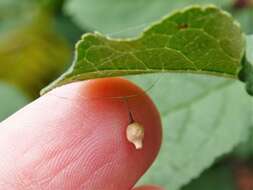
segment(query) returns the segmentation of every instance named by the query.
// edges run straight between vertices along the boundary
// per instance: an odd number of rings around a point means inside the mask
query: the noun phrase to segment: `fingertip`
[[[13,184],[17,175],[29,184],[35,181],[39,182],[43,181],[43,189],[81,189],[94,190],[107,189],[111,190],[131,188],[139,178],[148,168],[155,158],[160,148],[162,131],[159,113],[150,98],[137,86],[126,80],[118,78],[106,78],[73,83],[60,87],[46,94],[5,121],[4,123],[6,131],[0,127],[0,140],[5,146],[0,146],[0,155],[8,155],[0,159],[0,163],[11,163],[16,162],[15,166],[9,168],[11,175],[7,177],[0,169],[0,180],[6,180]],[[145,129],[143,149],[138,150],[126,139],[126,128],[129,123],[129,111],[133,116],[134,120],[142,124]],[[125,96],[129,96],[126,103]]]

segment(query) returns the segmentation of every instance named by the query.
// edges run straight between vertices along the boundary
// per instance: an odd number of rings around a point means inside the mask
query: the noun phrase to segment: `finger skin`
[[[0,155],[5,155],[0,157],[0,189],[11,190],[102,190],[128,190],[132,188],[136,182],[143,174],[154,160],[159,150],[161,142],[161,124],[159,114],[153,103],[149,98],[142,90],[126,80],[117,78],[107,78],[74,83],[55,89],[24,108],[0,124]],[[127,125],[129,124],[129,109],[135,120],[141,123],[145,127],[144,147],[140,150],[136,150],[134,146],[127,141],[125,133]],[[126,101],[122,98],[111,98],[109,97],[134,95],[132,94],[138,94],[138,96],[133,96]]]

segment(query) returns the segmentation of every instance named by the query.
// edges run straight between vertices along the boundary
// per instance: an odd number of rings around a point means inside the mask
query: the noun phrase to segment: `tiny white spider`
[[[126,133],[127,138],[129,142],[133,143],[136,149],[141,149],[143,147],[144,133],[144,127],[140,124],[138,122],[135,122],[131,123],[127,126]]]

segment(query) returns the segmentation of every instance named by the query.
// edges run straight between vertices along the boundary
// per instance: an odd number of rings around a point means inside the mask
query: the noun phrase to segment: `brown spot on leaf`
[[[187,23],[181,23],[183,24],[178,24],[178,28],[181,29],[187,29],[189,27]]]

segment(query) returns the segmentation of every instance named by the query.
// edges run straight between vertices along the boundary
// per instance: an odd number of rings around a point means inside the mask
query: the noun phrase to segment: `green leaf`
[[[244,141],[250,131],[253,124],[253,100],[243,89],[243,84],[238,81],[222,78],[188,74],[181,75],[181,74],[154,74],[152,75],[141,75],[128,77],[144,89],[148,89],[154,82],[156,78],[160,79],[148,93],[154,101],[160,111],[162,118],[164,134],[162,147],[157,159],[151,168],[143,177],[140,184],[154,183],[163,186],[167,189],[176,190],[187,184],[193,179],[199,176],[203,171],[211,166],[217,158],[232,151],[237,145]]]
[[[75,22],[81,27],[86,30],[88,27],[91,31],[96,30],[102,33],[106,34],[110,36],[124,37],[129,36],[134,36],[142,31],[147,26],[151,23],[159,19],[163,16],[176,9],[185,7],[186,6],[198,3],[198,4],[202,4],[211,3],[221,7],[231,4],[231,0],[178,0],[174,1],[168,0],[136,0],[132,1],[126,0],[68,0],[66,4],[64,9],[67,14],[72,17]]]
[[[247,39],[246,48],[246,54],[243,60],[242,61],[242,67],[240,71],[238,76],[241,81],[245,82],[246,86],[246,88],[247,92],[251,95],[253,95],[253,35],[249,35],[251,36],[247,36],[246,41]]]
[[[208,6],[202,7],[198,6],[194,6],[176,12],[146,30],[140,37],[135,39],[117,40],[108,38],[97,33],[93,34],[85,34],[77,44],[76,49],[76,57],[71,68],[46,90],[74,81],[95,78],[147,73],[168,72],[187,72],[225,76],[235,78],[240,67],[240,63],[244,50],[244,35],[242,34],[238,25],[229,14],[213,6]]]

